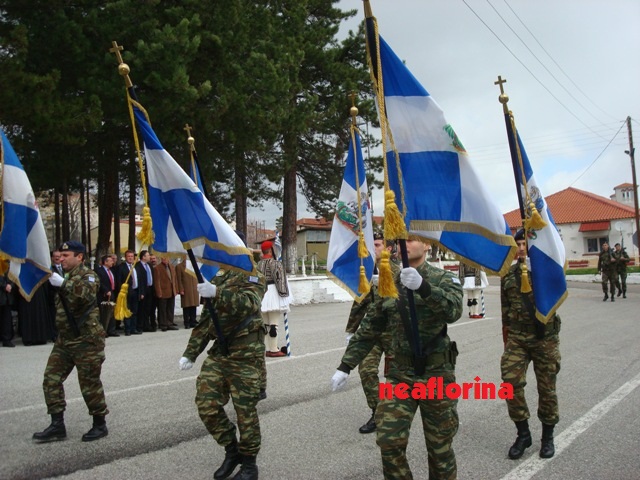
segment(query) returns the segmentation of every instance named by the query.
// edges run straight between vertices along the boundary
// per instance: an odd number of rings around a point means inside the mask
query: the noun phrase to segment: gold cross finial
[[[184,130],[186,131],[188,136],[187,141],[191,147],[192,150],[195,150],[194,144],[195,142],[194,136],[193,138],[191,134],[192,127],[187,123],[188,124],[185,124]]]
[[[109,49],[109,51],[115,54],[118,62],[118,71],[120,75],[124,77],[126,87],[129,88],[133,86],[133,85],[128,75],[130,71],[129,66],[125,63],[123,61],[120,51],[124,50],[122,45],[118,45],[116,41],[112,41],[112,48]]]
[[[504,92],[504,89],[503,84],[507,82],[507,80],[505,79],[501,79],[503,78],[499,75],[497,81],[493,83],[499,86],[501,94],[499,96],[499,102],[504,105],[503,106],[503,110],[506,115],[508,113],[508,109],[507,105],[509,98]]]

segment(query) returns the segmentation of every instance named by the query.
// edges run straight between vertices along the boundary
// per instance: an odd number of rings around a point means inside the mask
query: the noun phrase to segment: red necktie
[[[113,276],[111,272],[108,268],[105,268],[106,272],[107,271],[110,281],[111,286],[111,290],[114,290],[115,288],[114,280]]]

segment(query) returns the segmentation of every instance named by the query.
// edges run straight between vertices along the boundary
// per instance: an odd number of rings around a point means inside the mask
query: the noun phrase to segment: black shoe
[[[233,442],[225,447],[225,457],[222,464],[214,473],[214,479],[219,480],[226,479],[232,474],[236,467],[242,463],[242,455],[238,452],[237,447],[237,442],[234,438]]]
[[[622,291],[620,290],[618,290],[617,297],[620,297],[622,295]]]
[[[518,435],[514,443],[509,450],[508,455],[510,459],[517,459],[521,458],[524,453],[526,449],[532,445],[532,439],[527,420],[515,422],[518,430]]]
[[[359,428],[359,432],[362,434],[367,434],[376,431],[375,416],[375,410],[374,410],[369,420],[363,425]]]
[[[125,332],[125,336],[129,336],[132,334],[129,332]]]
[[[266,399],[267,397],[266,389],[261,388],[258,397],[258,401]]]
[[[613,293],[611,297],[611,302],[614,302],[615,300],[614,295],[613,297]]]
[[[608,298],[608,294],[605,294],[603,300],[603,301],[607,301],[609,297]]]
[[[179,330],[179,328],[178,327],[174,325],[171,325],[167,327],[167,330]]]
[[[104,416],[93,415],[93,424],[91,429],[87,433],[82,436],[82,441],[85,442],[93,441],[104,437],[108,435],[108,431],[105,420]]]
[[[3,347],[15,348],[15,344],[11,341],[3,341],[2,344]]]
[[[623,293],[623,298],[626,299],[627,297],[626,296],[626,292]]]
[[[35,443],[44,443],[56,441],[65,440],[67,436],[66,433],[66,429],[64,424],[63,413],[51,414],[52,422],[45,430],[41,432],[34,433],[32,438]]]
[[[234,476],[232,480],[258,480],[258,468],[256,464],[256,456],[242,455],[242,464],[239,472]]]
[[[541,442],[541,448],[539,454],[540,458],[552,458],[555,453],[555,448],[553,438],[554,425],[543,424],[543,432]]]
[[[114,333],[110,333],[109,332],[108,337],[120,337],[120,334],[113,332]]]
[[[132,332],[131,333],[131,334],[136,335],[142,335],[142,332],[140,331],[134,331]]]

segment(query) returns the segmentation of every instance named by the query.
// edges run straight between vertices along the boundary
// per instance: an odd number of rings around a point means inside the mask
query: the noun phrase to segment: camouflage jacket
[[[617,267],[616,260],[613,255],[611,249],[606,251],[602,251],[599,255],[598,265],[597,267],[599,272],[608,273],[610,274],[616,272]]]
[[[97,294],[100,283],[97,273],[80,263],[76,268],[65,274],[65,281],[57,291],[55,300],[56,314],[55,322],[60,338],[72,339],[77,337],[75,330],[70,322],[73,321],[77,325],[80,336],[104,335],[104,331],[99,321],[99,310],[97,302]],[[72,318],[73,320],[68,319],[67,311]],[[67,308],[66,312],[63,301]]]
[[[620,273],[625,273],[627,270],[627,263],[630,262],[630,258],[628,254],[624,248],[619,251],[613,251],[612,255],[615,260],[617,267],[617,271]]]
[[[264,354],[264,345],[262,337],[258,338],[262,332],[261,303],[266,290],[266,283],[265,278],[259,271],[254,275],[236,271],[220,269],[212,281],[217,287],[216,297],[207,300],[216,311],[220,327],[226,340],[231,340],[229,350],[231,357],[254,357]],[[216,329],[207,305],[205,305],[198,325],[193,329],[186,350],[182,355],[192,361],[206,348],[210,341],[217,339]],[[212,355],[221,355],[219,346],[216,342],[208,353]],[[246,321],[243,327],[239,328]]]
[[[380,340],[384,332],[389,332],[391,336],[390,354],[411,357],[412,352],[399,310],[403,308],[408,318],[409,314],[405,287],[401,285],[399,271],[394,277],[399,293],[399,299],[377,297],[369,313],[356,332],[342,358],[342,364],[352,369],[361,362],[376,342]],[[447,324],[457,321],[462,313],[463,292],[459,279],[451,273],[425,263],[416,269],[429,284],[431,288],[431,293],[423,297],[420,289],[414,292],[419,334],[423,348],[432,340],[436,338]],[[448,334],[439,338],[433,348],[433,352],[443,352],[449,348],[450,342]]]

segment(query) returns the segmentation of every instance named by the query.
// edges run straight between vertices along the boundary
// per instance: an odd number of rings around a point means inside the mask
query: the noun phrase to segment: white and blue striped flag
[[[131,100],[137,125],[143,138],[148,177],[148,195],[155,239],[152,247],[155,252],[179,255],[191,249],[198,260],[205,264],[251,272],[255,272],[255,264],[251,253],[233,229],[215,209],[192,180],[162,146],[150,124],[146,112],[139,103]]]
[[[386,116],[387,132],[385,145],[390,188],[394,191],[399,211],[404,214],[407,231],[439,245],[461,257],[467,263],[498,273],[506,273],[513,259],[516,247],[503,214],[492,200],[473,168],[466,151],[436,102],[381,37],[377,37],[373,26],[374,18],[367,18],[368,45],[375,81],[379,87],[381,81],[384,92],[384,111],[379,113]],[[373,50],[379,48],[380,65]]]
[[[352,126],[352,132],[343,179],[332,227],[328,251],[327,270],[333,279],[347,289],[356,301],[361,301],[368,292],[358,292],[360,277],[360,265],[364,266],[367,280],[371,280],[373,273],[375,256],[372,219],[364,162],[361,149],[360,140],[357,130]],[[358,253],[360,230],[364,235],[364,239],[369,255],[361,260]]]
[[[30,301],[37,287],[46,281],[50,275],[50,259],[48,242],[42,220],[30,182],[23,167],[5,134],[0,130],[1,139],[0,152],[0,157],[2,184],[2,230],[0,234],[0,252],[9,258],[10,262],[9,278],[15,282],[25,298]]]
[[[516,130],[516,136],[522,160],[522,170],[518,162],[515,173],[517,177],[523,199],[530,199],[546,225],[540,229],[529,228],[526,232],[527,236],[528,255],[530,259],[531,269],[532,286],[536,311],[536,315],[540,321],[546,324],[551,317],[567,297],[566,270],[566,257],[565,248],[550,211],[542,194],[537,186],[529,160],[519,135]],[[513,139],[513,129],[511,122],[507,121],[507,127],[508,135]],[[522,181],[522,171],[524,170],[526,185],[526,191]]]

